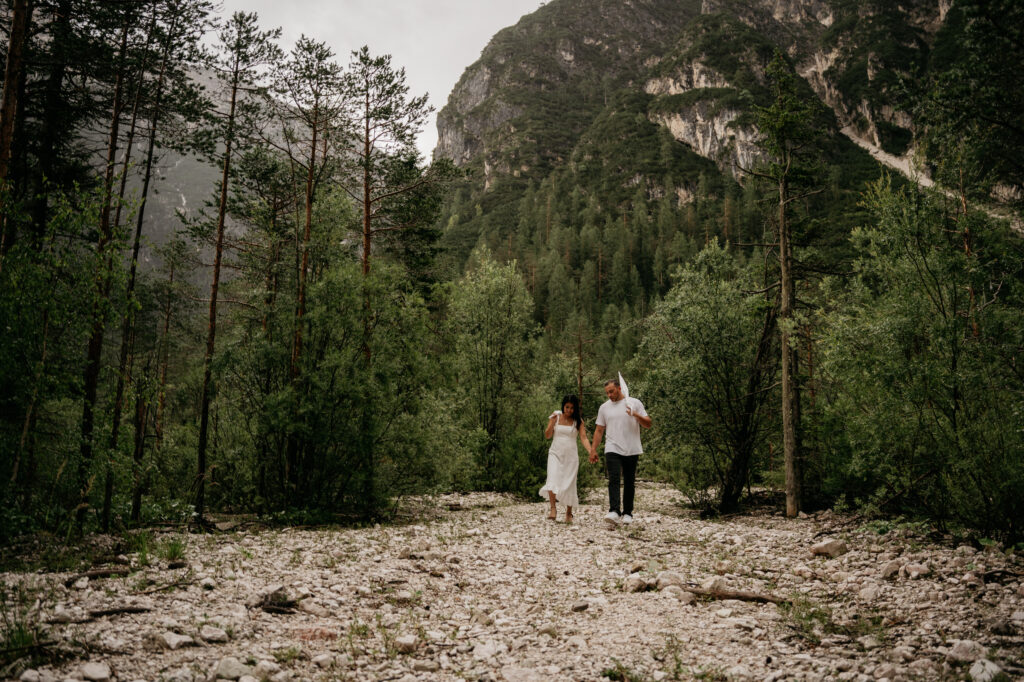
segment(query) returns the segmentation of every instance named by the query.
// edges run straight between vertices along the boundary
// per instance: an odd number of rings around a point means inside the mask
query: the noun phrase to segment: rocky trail
[[[571,525],[545,520],[546,506],[492,494],[452,495],[421,501],[416,523],[360,529],[237,529],[208,535],[166,535],[161,542],[178,543],[171,560],[144,553],[122,554],[84,574],[47,572],[2,574],[5,618],[19,617],[38,624],[48,658],[16,662],[2,674],[23,680],[243,680],[620,680],[873,680],[1000,679],[1024,674],[1024,561],[993,546],[982,550],[932,541],[921,526],[861,522],[828,512],[791,520],[770,512],[704,521],[682,506],[677,492],[652,484],[640,484],[636,521],[631,527],[606,528],[600,491],[594,491]],[[779,603],[732,598],[728,596],[775,598]]]

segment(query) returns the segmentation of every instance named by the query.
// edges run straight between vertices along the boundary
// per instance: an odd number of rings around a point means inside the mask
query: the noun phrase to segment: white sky
[[[287,52],[301,34],[326,42],[334,51],[340,64],[347,65],[350,52],[367,44],[372,55],[391,54],[393,67],[405,67],[411,96],[429,93],[430,102],[438,111],[446,104],[448,96],[465,69],[476,60],[492,36],[504,27],[515,24],[522,15],[530,13],[544,3],[540,0],[223,0],[225,17],[236,11],[258,12],[263,28],[282,27],[281,47]],[[418,140],[419,151],[428,161],[437,141],[436,111],[426,125]]]

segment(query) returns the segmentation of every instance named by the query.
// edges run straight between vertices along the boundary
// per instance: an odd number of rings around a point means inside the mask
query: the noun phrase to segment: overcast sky
[[[372,55],[391,54],[393,67],[405,67],[411,95],[429,94],[431,104],[438,110],[444,106],[451,91],[466,67],[475,62],[492,36],[501,29],[516,23],[522,15],[530,13],[543,4],[541,0],[223,0],[225,17],[238,10],[257,12],[264,28],[282,27],[282,47],[287,52],[301,34],[327,43],[337,54],[339,63],[346,66],[351,51],[367,44]],[[418,147],[428,160],[437,140],[436,119],[432,116],[421,134]]]

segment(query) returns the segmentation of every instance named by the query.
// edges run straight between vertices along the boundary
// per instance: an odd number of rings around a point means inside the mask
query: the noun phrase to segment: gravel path
[[[679,494],[661,486],[641,483],[637,498],[637,521],[630,527],[606,528],[600,492],[593,492],[571,525],[546,521],[544,502],[526,503],[494,494],[451,495],[422,502],[416,524],[361,529],[267,530],[184,536],[186,568],[169,569],[165,560],[141,567],[138,554],[120,557],[133,571],[124,577],[82,578],[65,587],[72,574],[2,574],[9,596],[17,592],[60,649],[74,654],[62,662],[6,672],[24,680],[274,680],[629,680],[704,679],[769,680],[986,679],[1024,673],[1024,562],[1010,553],[933,544],[918,526],[863,525],[829,512],[794,520],[766,513],[703,522],[679,504]],[[789,605],[697,597],[690,590],[744,590],[789,600]],[[125,607],[149,611],[97,616],[97,611]]]

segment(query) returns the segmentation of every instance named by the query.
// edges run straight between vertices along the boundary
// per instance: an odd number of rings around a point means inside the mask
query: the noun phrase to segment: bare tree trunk
[[[88,345],[86,366],[83,383],[83,412],[81,424],[81,442],[77,481],[80,491],[80,498],[76,513],[76,526],[81,530],[88,507],[88,493],[91,486],[87,479],[93,456],[94,412],[98,388],[105,324],[104,301],[109,298],[110,281],[109,262],[106,252],[112,238],[111,207],[114,174],[116,163],[120,119],[122,107],[122,95],[124,71],[123,66],[127,48],[130,20],[126,15],[121,37],[118,70],[115,80],[113,102],[104,181],[104,202],[101,210],[97,251],[97,268],[92,315],[92,326]]]
[[[212,361],[215,348],[217,301],[227,206],[229,177],[239,79],[236,60],[236,71],[233,77],[223,166],[212,281],[210,297],[208,329],[201,399],[200,428],[198,441],[196,506],[197,522],[204,522],[206,464],[209,427],[210,388],[212,376]]]
[[[7,219],[7,207],[4,203],[14,135],[15,125],[19,109],[18,95],[24,67],[24,50],[31,22],[32,4],[30,0],[14,0],[11,21],[10,34],[0,107],[0,258],[4,255],[13,241],[13,235],[8,232],[14,229]]]
[[[160,344],[160,362],[157,409],[154,421],[154,429],[156,437],[156,447],[158,451],[162,444],[163,434],[163,420],[166,401],[166,388],[169,357],[169,328],[172,309],[171,299],[169,295],[164,312],[164,319]],[[174,278],[174,265],[172,261],[170,268],[169,279],[169,285],[173,288]]]
[[[779,252],[781,281],[780,328],[782,387],[782,411],[786,501],[786,515],[793,518],[799,513],[801,504],[799,434],[799,394],[796,382],[797,357],[793,336],[795,297],[792,269],[791,237],[787,218],[788,180],[783,176],[779,183]]]
[[[142,480],[142,462],[144,454],[145,439],[149,408],[149,404],[142,392],[138,391],[136,395],[136,402],[134,420],[133,476],[133,487],[130,517],[131,521],[136,523],[140,522],[141,510]]]

